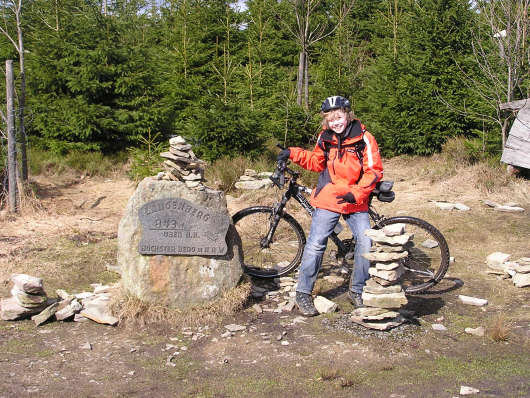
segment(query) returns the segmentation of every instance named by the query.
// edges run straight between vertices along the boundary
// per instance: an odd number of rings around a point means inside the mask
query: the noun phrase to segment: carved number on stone
[[[139,211],[139,217],[142,228],[142,235],[139,245],[139,254],[157,254],[172,255],[176,254],[189,255],[224,255],[228,251],[225,238],[230,223],[228,215],[217,213],[209,209],[198,206],[186,200],[178,198],[154,200],[143,205]]]

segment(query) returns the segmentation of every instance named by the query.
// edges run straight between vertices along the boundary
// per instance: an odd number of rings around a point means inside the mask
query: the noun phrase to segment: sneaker
[[[296,292],[295,302],[300,312],[305,316],[314,316],[320,314],[315,307],[311,295],[301,292]]]
[[[348,292],[348,296],[355,308],[360,308],[364,307],[364,306],[361,293],[357,293],[349,290]]]

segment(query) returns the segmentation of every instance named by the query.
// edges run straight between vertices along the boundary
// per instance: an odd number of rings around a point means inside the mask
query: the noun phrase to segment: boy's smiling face
[[[341,110],[336,110],[327,116],[326,119],[328,126],[332,130],[337,134],[342,134],[347,126],[349,122],[348,114]]]

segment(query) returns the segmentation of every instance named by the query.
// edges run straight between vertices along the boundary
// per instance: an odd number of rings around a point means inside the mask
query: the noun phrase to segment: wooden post
[[[14,95],[14,85],[13,60],[6,60],[6,88],[7,110],[8,151],[8,209],[11,214],[17,211],[16,195],[17,187],[16,171],[17,167],[16,150],[15,118]]]

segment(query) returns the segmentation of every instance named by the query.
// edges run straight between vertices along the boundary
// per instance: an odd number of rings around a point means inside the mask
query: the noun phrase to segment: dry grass
[[[511,334],[513,328],[513,324],[508,320],[504,314],[498,314],[492,321],[490,326],[488,329],[488,336],[495,342],[504,342],[508,340]]]
[[[218,299],[209,303],[192,307],[186,310],[181,310],[172,308],[162,305],[144,302],[135,297],[122,293],[122,295],[114,297],[111,305],[113,313],[120,319],[120,325],[126,327],[143,327],[147,325],[156,325],[162,323],[166,326],[170,327],[181,326],[195,326],[209,324],[216,324],[226,317],[232,316],[243,309],[250,295],[251,283],[245,275],[243,280],[236,288],[232,289],[224,294]]]
[[[319,370],[318,373],[318,379],[322,381],[330,382],[334,383],[337,387],[345,388],[352,387],[359,384],[358,375],[350,374],[345,373],[343,369],[332,367],[327,367]]]
[[[324,368],[319,370],[318,377],[325,381],[329,381],[334,380],[340,377],[340,373],[339,369],[335,368]]]

